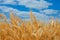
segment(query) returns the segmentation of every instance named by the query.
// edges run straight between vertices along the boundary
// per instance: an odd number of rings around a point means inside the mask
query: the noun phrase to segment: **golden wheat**
[[[31,21],[24,21],[26,22],[23,21],[12,13],[10,15],[10,20],[12,21],[8,22],[7,21],[6,17],[2,14],[0,14],[0,20],[3,19],[5,19],[2,21],[0,21],[0,40],[60,40],[60,24],[57,19],[54,23],[54,20],[52,20],[48,23],[47,24],[39,21],[38,22],[36,18],[32,13],[31,11],[30,13],[30,17]],[[3,18],[3,17],[4,17],[5,18]]]

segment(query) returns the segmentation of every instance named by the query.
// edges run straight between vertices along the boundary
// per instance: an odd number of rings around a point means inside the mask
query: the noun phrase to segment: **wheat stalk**
[[[36,17],[37,16],[33,16],[35,15],[31,12],[33,11],[30,11],[30,17],[31,21],[24,21],[20,19],[20,18],[16,16],[12,13],[10,15],[10,21],[11,19],[10,23],[8,22],[7,21],[6,16],[1,14],[0,15],[0,20],[4,18],[4,21],[0,21],[0,40],[60,40],[60,22],[59,24],[58,20],[53,21],[55,20],[54,19],[49,22],[48,23],[48,24],[45,23],[37,20]]]

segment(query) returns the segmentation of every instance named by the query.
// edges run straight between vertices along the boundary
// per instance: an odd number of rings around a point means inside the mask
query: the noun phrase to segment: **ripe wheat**
[[[16,16],[12,14],[10,14],[10,22],[7,22],[7,20],[5,16],[4,15],[0,14],[0,20],[3,18],[4,20],[5,21],[0,21],[0,36],[0,40],[60,40],[60,22],[59,24],[58,20],[54,22],[54,20],[50,21],[48,24],[38,21],[37,21],[36,17],[31,13],[33,12],[30,12],[30,17],[31,21],[25,21],[25,22],[21,20],[21,19]],[[4,18],[2,17],[4,16]]]

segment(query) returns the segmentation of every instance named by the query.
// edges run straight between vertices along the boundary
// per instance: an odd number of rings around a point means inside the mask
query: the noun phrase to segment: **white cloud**
[[[47,8],[53,4],[51,3],[50,3],[44,0],[37,1],[35,0],[0,0],[0,4],[5,4],[18,5],[24,5],[26,7],[38,9],[42,9]],[[17,15],[21,17],[25,17],[27,19],[28,16],[29,18],[29,13],[31,12],[20,11],[16,9],[4,6],[0,6],[0,10],[2,10],[2,12],[6,13],[4,12],[10,12],[8,13],[13,12],[17,14]],[[36,19],[44,20],[45,20],[45,21],[49,19],[50,17],[47,16],[43,14],[35,12],[32,13],[38,18]],[[58,12],[58,10],[48,9],[44,9],[46,10],[41,11],[43,10],[39,10],[43,13],[48,14],[57,14]]]
[[[13,0],[0,0],[0,4],[15,4],[17,3]]]
[[[12,4],[17,5],[23,5],[27,7],[32,8],[40,9],[47,8],[53,4],[43,0],[38,1],[34,0],[2,0],[4,1],[0,3],[1,4],[9,4],[14,5]]]
[[[19,10],[8,7],[4,6],[0,6],[0,11],[1,9],[3,13],[8,12],[10,13],[11,11],[15,13],[16,13],[17,16],[24,17],[21,19],[26,18],[27,20],[30,19],[26,17],[29,17],[30,13],[29,15],[30,12],[20,11]],[[50,18],[49,17],[43,14],[37,13],[38,12],[33,12],[33,13],[36,17],[36,18],[40,20],[46,21]]]
[[[39,8],[40,9],[44,8],[48,8],[48,6],[52,5],[52,3],[48,3],[47,1],[42,0],[38,1],[34,0],[16,0],[19,1],[19,5],[25,5],[26,7],[35,8]]]
[[[0,10],[2,10],[2,12],[15,12],[15,13],[19,12],[19,11],[10,7],[11,8],[4,6],[0,6]]]
[[[58,10],[48,9],[46,9],[41,12],[44,12],[46,14],[57,14],[58,12]]]

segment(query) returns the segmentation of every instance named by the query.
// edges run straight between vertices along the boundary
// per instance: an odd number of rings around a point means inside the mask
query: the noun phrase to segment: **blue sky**
[[[28,20],[29,18],[29,14],[31,9],[33,13],[33,14],[38,18],[36,19],[46,21],[48,20],[52,17],[54,17],[54,19],[58,18],[60,21],[60,7],[59,3],[60,5],[60,0],[0,0],[0,13],[2,13],[6,15],[9,20],[9,16],[10,12],[12,12],[21,18],[24,19]]]

